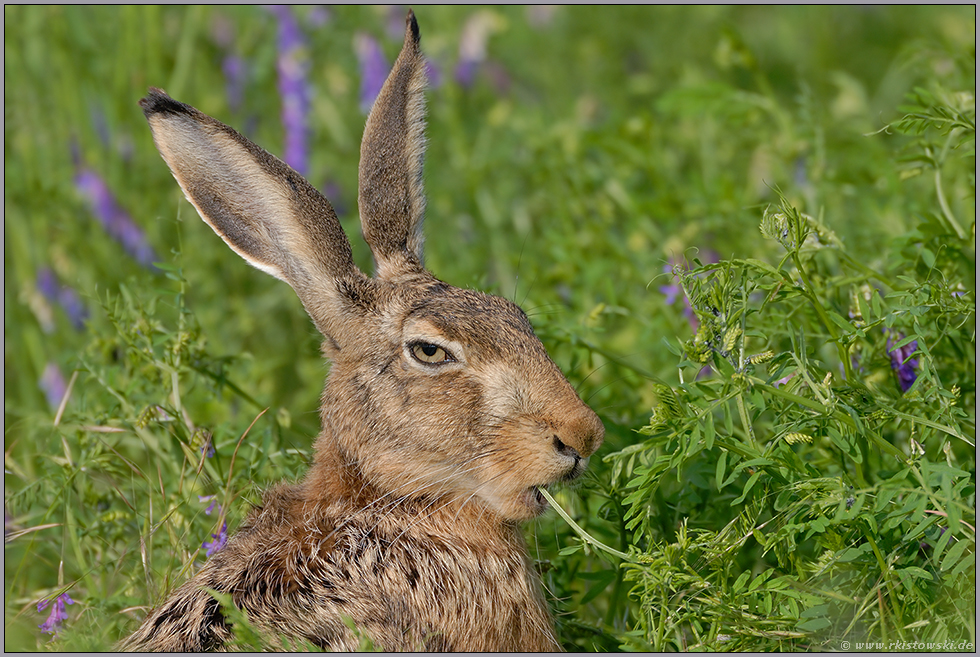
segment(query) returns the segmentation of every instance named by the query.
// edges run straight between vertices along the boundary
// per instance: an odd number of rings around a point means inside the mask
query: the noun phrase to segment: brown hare
[[[208,589],[227,594],[260,633],[301,639],[330,650],[355,650],[359,642],[348,621],[385,650],[544,651],[560,649],[539,580],[528,554],[519,524],[541,514],[547,505],[538,488],[577,478],[603,440],[604,427],[594,412],[583,403],[538,341],[524,312],[505,299],[444,284],[423,267],[424,64],[415,16],[409,11],[404,46],[368,118],[361,147],[358,202],[363,233],[376,261],[376,277],[367,277],[353,263],[351,247],[329,202],[294,170],[229,127],[154,88],[140,102],[160,152],[189,201],[217,234],[249,263],[291,284],[324,338],[323,353],[333,362],[322,394],[321,427],[310,471],[300,483],[274,486],[222,549],[151,614],[122,647],[132,650],[195,651],[222,649],[231,635],[230,623]]]

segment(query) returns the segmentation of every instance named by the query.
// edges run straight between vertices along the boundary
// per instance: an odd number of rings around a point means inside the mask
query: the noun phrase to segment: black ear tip
[[[413,10],[409,8],[406,20],[407,26],[411,33],[413,41],[417,43],[420,39],[419,27]]]
[[[169,97],[166,92],[159,88],[151,87],[148,92],[147,96],[141,99],[139,104],[147,118],[155,114],[186,114],[190,108],[186,105]]]

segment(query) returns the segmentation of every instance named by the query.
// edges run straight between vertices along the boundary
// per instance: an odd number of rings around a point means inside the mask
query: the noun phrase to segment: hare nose
[[[589,456],[599,448],[603,441],[605,431],[602,423],[594,412],[582,403],[579,413],[557,427],[560,432],[553,435],[554,448],[561,454],[580,460]]]
[[[574,448],[565,444],[557,435],[553,435],[553,443],[555,448],[560,454],[574,458],[576,462],[582,458],[578,451]]]

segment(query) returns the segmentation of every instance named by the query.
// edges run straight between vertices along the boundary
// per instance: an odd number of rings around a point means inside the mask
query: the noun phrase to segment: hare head
[[[578,477],[603,439],[604,427],[594,412],[583,403],[545,351],[520,307],[502,298],[451,286],[435,278],[423,265],[423,182],[425,61],[420,51],[418,23],[409,11],[404,46],[368,118],[361,147],[358,202],[363,235],[373,254],[377,273],[371,278],[356,268],[348,240],[330,203],[294,170],[229,127],[154,88],[141,102],[156,145],[186,196],[213,230],[246,261],[290,284],[325,339],[323,350],[332,363],[323,396],[322,431],[306,486],[309,498],[355,498],[361,503],[413,499],[493,513],[505,522],[528,520],[547,507],[537,488]]]

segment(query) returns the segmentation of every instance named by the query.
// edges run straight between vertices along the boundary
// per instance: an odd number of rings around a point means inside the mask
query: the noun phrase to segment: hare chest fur
[[[540,515],[547,507],[539,489],[579,477],[603,439],[604,427],[551,361],[520,307],[502,298],[445,284],[423,267],[424,61],[415,17],[409,11],[404,47],[368,118],[361,148],[358,203],[363,234],[373,253],[377,274],[369,278],[354,265],[350,245],[330,203],[294,170],[229,127],[154,88],[141,102],[156,145],[185,195],[215,232],[249,263],[289,283],[324,337],[323,352],[332,363],[322,398],[321,423],[312,466],[301,483],[274,486],[224,547],[149,616],[123,647],[142,650],[211,650],[226,647],[232,624],[208,589],[227,595],[262,634],[306,640],[328,649],[355,649],[360,641],[345,619],[384,650],[541,651],[560,648],[519,524]]]
[[[230,593],[236,606],[246,610],[253,625],[269,633],[302,639],[331,650],[356,650],[360,642],[343,621],[345,616],[378,646],[389,650],[548,651],[558,648],[536,577],[528,564],[521,534],[515,526],[495,526],[468,510],[444,508],[434,513],[425,502],[398,505],[397,511],[304,501],[301,487],[281,485],[268,492],[263,507],[254,513],[225,548],[214,554],[194,579],[179,588],[163,606],[156,610],[130,640],[129,648],[159,651],[211,650],[222,647],[231,630],[220,614],[218,603],[203,587]]]

